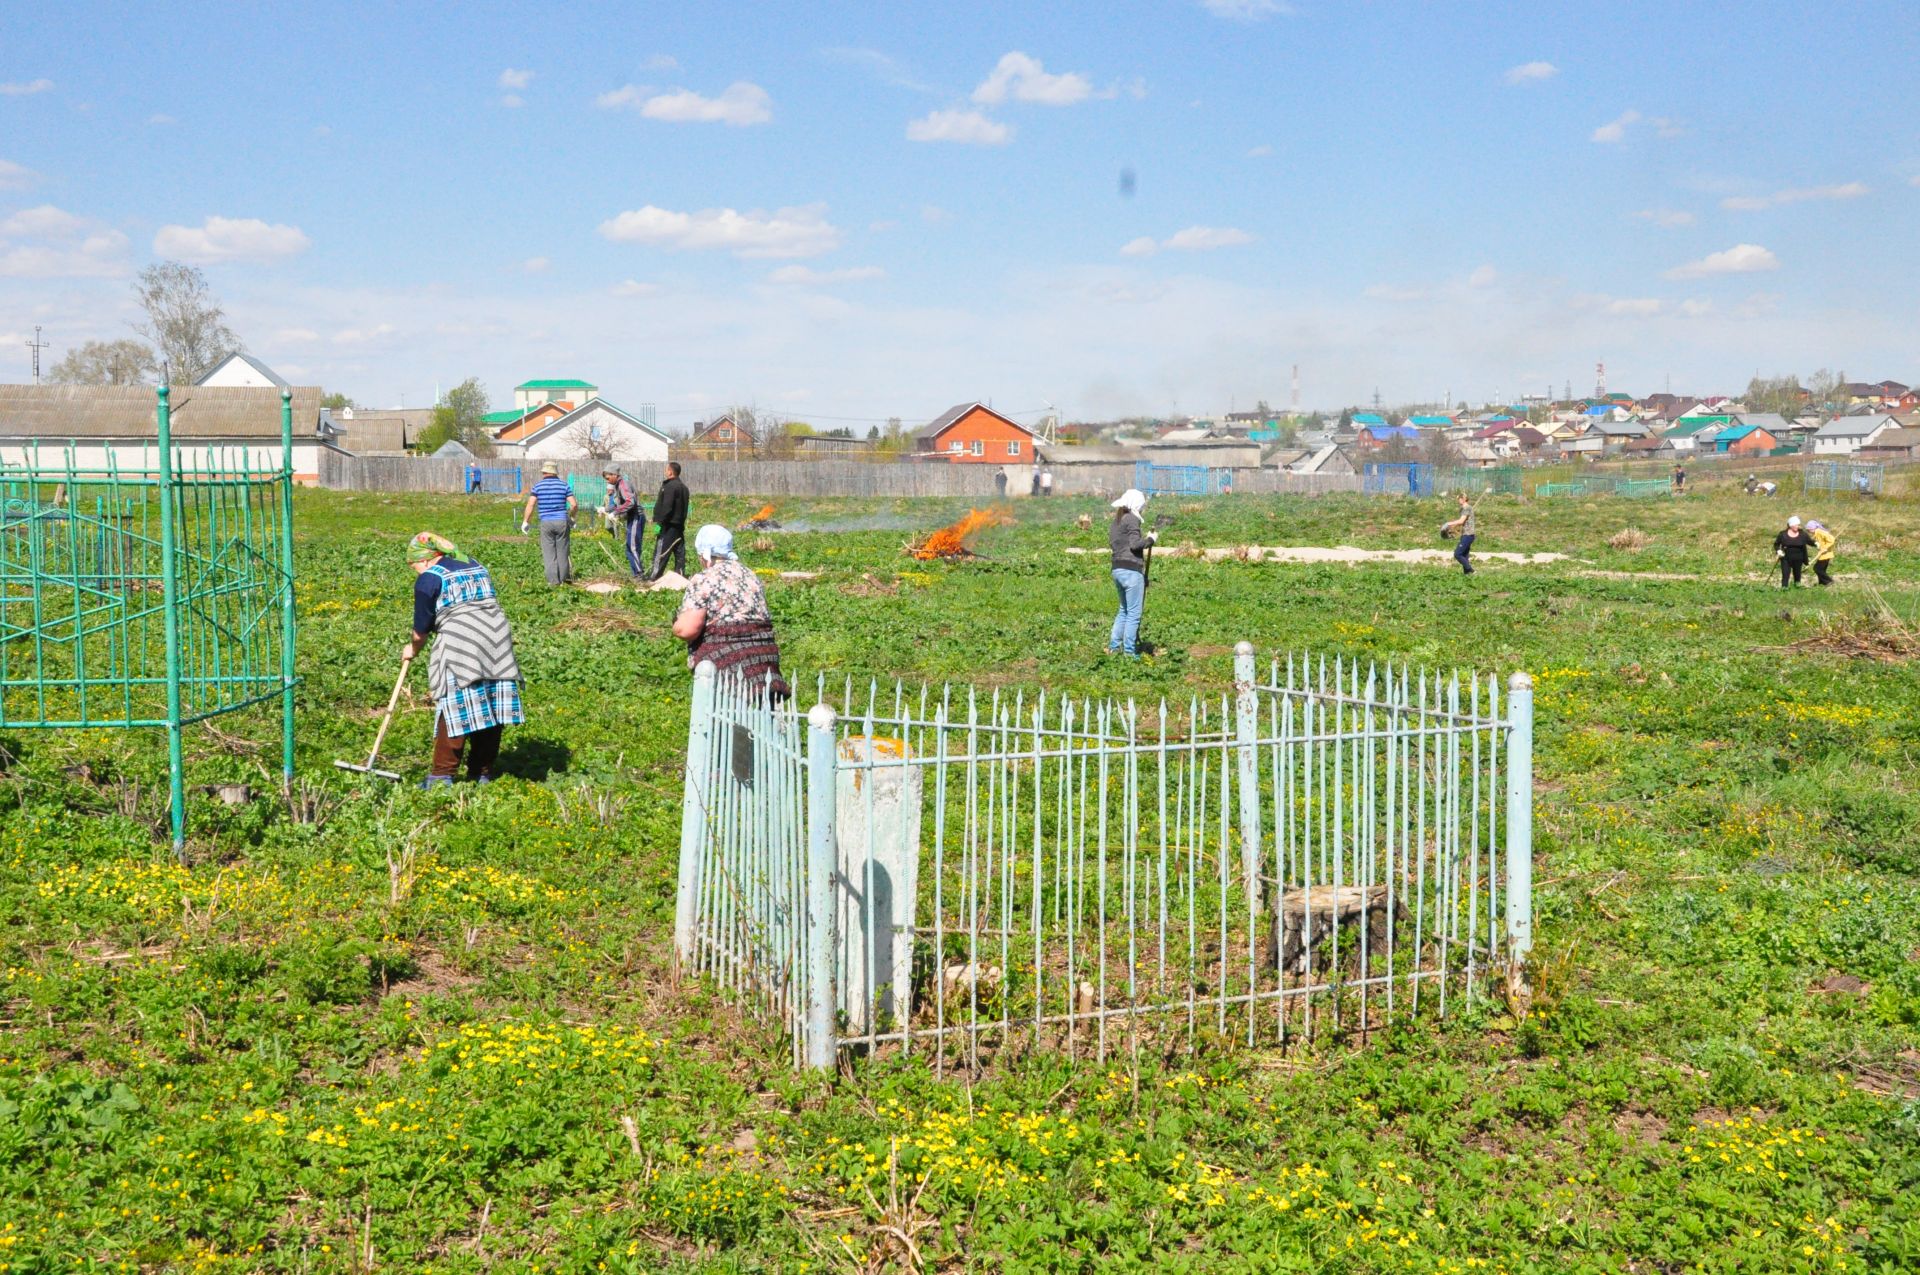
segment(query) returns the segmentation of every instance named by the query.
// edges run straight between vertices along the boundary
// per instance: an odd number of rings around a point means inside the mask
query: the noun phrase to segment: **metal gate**
[[[676,942],[683,968],[707,973],[789,1031],[796,1065],[831,1066],[838,1051],[927,1053],[934,1068],[975,1068],[1007,1051],[1050,1050],[1102,1060],[1114,1052],[1289,1043],[1330,1031],[1372,1031],[1397,1017],[1435,1011],[1519,965],[1531,945],[1531,679],[1517,673],[1505,698],[1494,679],[1290,656],[1261,672],[1242,643],[1233,692],[1176,707],[970,691],[842,688],[804,715],[704,666],[696,672],[682,831]]]
[[[520,494],[522,490],[522,472],[519,466],[489,467],[471,464],[465,467],[463,478],[463,493],[468,494]]]
[[[1812,491],[1850,492],[1857,495],[1878,496],[1884,492],[1885,466],[1881,463],[1834,460],[1809,460],[1804,475],[1804,490]]]
[[[1168,465],[1136,460],[1134,486],[1148,496],[1169,495],[1179,496],[1229,494],[1232,488],[1232,469],[1199,465]]]

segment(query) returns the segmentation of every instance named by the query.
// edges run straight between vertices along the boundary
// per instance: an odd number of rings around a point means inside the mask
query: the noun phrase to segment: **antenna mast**
[[[38,385],[41,379],[41,351],[50,347],[41,340],[42,326],[36,325],[34,329],[34,339],[26,343],[32,354],[32,378],[33,384]]]
[[[1596,382],[1595,397],[1603,399],[1606,397],[1606,382],[1605,365],[1603,361],[1596,364]]]
[[[1291,414],[1298,416],[1300,409],[1300,377],[1299,368],[1296,363],[1292,366],[1291,387]]]

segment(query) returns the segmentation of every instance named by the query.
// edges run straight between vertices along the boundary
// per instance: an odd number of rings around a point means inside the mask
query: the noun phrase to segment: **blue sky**
[[[201,263],[249,349],[290,377],[388,406],[477,374],[500,402],[526,377],[586,376],[619,404],[657,403],[663,423],[680,426],[736,401],[823,422],[924,418],[967,398],[1088,417],[1285,402],[1296,362],[1306,405],[1503,395],[1591,385],[1601,359],[1616,390],[1724,391],[1758,370],[1920,380],[1912,297],[1920,272],[1920,116],[1899,81],[1920,50],[1911,4],[1445,4],[1165,0],[1161,3],[763,6],[700,4],[201,6],[72,4],[54,14],[7,0],[0,52],[0,378],[23,380],[33,324],[54,348],[128,334],[131,271],[169,255]]]

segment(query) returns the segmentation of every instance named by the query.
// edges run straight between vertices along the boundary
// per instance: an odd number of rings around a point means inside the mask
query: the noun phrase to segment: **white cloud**
[[[318,332],[306,328],[288,328],[277,331],[272,335],[271,340],[276,346],[294,346],[311,344],[321,339]]]
[[[1764,196],[1732,196],[1721,200],[1721,208],[1733,211],[1752,211],[1801,202],[1829,200],[1849,200],[1862,197],[1870,193],[1871,188],[1861,181],[1816,187],[1783,189]]]
[[[1200,5],[1216,16],[1239,21],[1254,21],[1273,15],[1291,15],[1294,11],[1291,5],[1282,0],[1199,0]]]
[[[955,214],[948,210],[936,204],[928,203],[921,206],[920,215],[923,222],[930,225],[946,223],[954,219]]]
[[[933,87],[917,79],[895,58],[881,51],[869,48],[840,46],[821,49],[821,56],[833,61],[864,68],[883,84],[916,92],[931,93],[936,91]]]
[[[1695,299],[1688,299],[1681,302],[1679,309],[1683,317],[1694,318],[1703,317],[1712,311],[1713,306],[1710,301]]]
[[[935,110],[924,117],[910,121],[905,129],[908,140],[924,142],[949,142],[974,145],[1004,145],[1014,136],[1012,127],[990,119],[979,111]]]
[[[1638,210],[1632,215],[1662,228],[1674,228],[1692,225],[1696,220],[1694,214],[1686,211],[1663,208]]]
[[[535,74],[532,70],[508,68],[501,72],[496,85],[503,90],[519,91],[528,88]]]
[[[1016,101],[1057,106],[1070,105],[1085,100],[1092,95],[1092,86],[1085,77],[1077,73],[1048,74],[1039,60],[1019,51],[1005,53],[988,77],[973,92],[972,101],[985,105],[998,105],[1011,98]]]
[[[1424,300],[1428,294],[1423,289],[1384,284],[1373,284],[1364,289],[1363,295],[1369,299],[1406,303]]]
[[[670,211],[651,205],[621,213],[599,225],[599,233],[608,240],[690,250],[724,249],[743,259],[802,257],[828,252],[839,245],[840,231],[825,219],[826,204],[818,203],[777,209],[771,213],[755,210],[742,213],[730,208],[710,209],[690,213]]]
[[[1190,226],[1158,242],[1150,237],[1143,236],[1130,241],[1120,248],[1121,255],[1131,257],[1145,257],[1162,250],[1175,251],[1203,251],[1244,245],[1254,242],[1254,236],[1236,228],[1224,227]]]
[[[126,273],[127,236],[95,220],[78,216],[47,204],[19,211],[0,223],[0,237],[15,241],[10,245],[0,241],[0,277],[33,278],[113,277]]]
[[[1623,298],[1610,301],[1604,310],[1608,315],[1638,317],[1653,317],[1662,313],[1665,307],[1665,302],[1656,298]]]
[[[1908,185],[1918,187],[1920,187],[1920,174],[1916,174],[1908,179]]]
[[[178,124],[177,118],[166,113],[157,113],[150,116],[147,121],[148,126],[159,127],[172,126]]]
[[[0,222],[0,237],[19,238],[35,238],[48,237],[67,238],[76,236],[90,224],[84,219],[49,204],[22,210]]]
[[[1514,67],[1504,73],[1504,82],[1510,85],[1520,85],[1544,81],[1552,78],[1558,74],[1558,68],[1550,62],[1537,59]]]
[[[877,280],[885,277],[885,271],[876,265],[820,271],[801,265],[790,265],[776,269],[767,276],[767,282],[778,285],[815,286]]]
[[[349,328],[336,332],[331,341],[336,345],[351,346],[370,344],[395,333],[397,329],[390,323],[382,323],[370,328]]]
[[[1750,273],[1778,269],[1779,261],[1771,251],[1759,245],[1742,243],[1723,251],[1711,254],[1697,261],[1684,264],[1667,272],[1667,277],[1677,279],[1693,278],[1724,274]]]
[[[1264,158],[1274,154],[1274,148],[1267,144],[1260,144],[1249,149],[1246,154],[1246,158]]]
[[[1490,286],[1498,277],[1498,272],[1489,264],[1482,264],[1470,273],[1467,280],[1470,287],[1480,288]]]
[[[0,160],[0,190],[11,190],[24,189],[34,184],[38,179],[38,174],[22,165],[4,160]]]
[[[608,289],[612,295],[619,297],[644,297],[656,295],[662,290],[660,284],[629,279]]]
[[[215,264],[232,261],[268,261],[297,255],[311,246],[311,241],[297,226],[272,224],[253,218],[229,218],[210,215],[200,227],[166,225],[158,231],[153,242],[155,254],[198,264]]]
[[[772,119],[771,100],[765,90],[750,82],[738,81],[712,99],[686,88],[663,94],[631,85],[600,95],[595,102],[603,109],[634,108],[645,118],[663,122],[686,123],[721,123],[736,127],[767,123]]]
[[[521,263],[520,268],[522,272],[532,274],[545,272],[551,267],[551,260],[544,256],[535,256],[527,259]]]
[[[502,106],[511,109],[518,109],[525,105],[525,99],[517,94],[506,94],[501,97],[500,102]]]
[[[641,65],[642,69],[653,72],[667,72],[679,69],[680,64],[677,59],[672,56],[664,54],[654,54],[645,59]]]
[[[1613,120],[1595,129],[1590,136],[1594,143],[1618,143],[1624,139],[1627,128],[1641,121],[1642,117],[1638,111],[1629,109]]]
[[[0,83],[0,96],[21,96],[32,95],[50,91],[54,88],[54,83],[50,79],[40,78],[31,81],[21,82],[8,82]]]

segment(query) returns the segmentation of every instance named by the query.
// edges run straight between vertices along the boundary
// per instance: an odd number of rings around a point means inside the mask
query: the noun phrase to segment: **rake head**
[[[337,759],[334,763],[337,768],[393,781],[397,781],[401,779],[400,775],[394,772],[375,768],[371,763],[363,764],[349,762]]]

